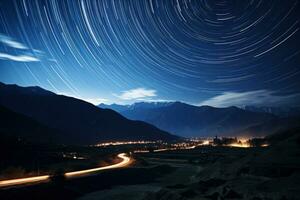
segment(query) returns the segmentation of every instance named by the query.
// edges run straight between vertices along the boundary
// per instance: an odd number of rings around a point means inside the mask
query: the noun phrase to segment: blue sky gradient
[[[300,89],[300,51],[299,47],[300,35],[299,27],[300,13],[298,0],[283,1],[253,0],[238,1],[232,0],[120,0],[104,0],[100,1],[86,0],[38,0],[1,0],[0,5],[0,82],[12,83],[24,86],[37,85],[57,93],[81,98],[94,103],[116,103],[127,104],[138,101],[181,101],[199,105],[209,105],[221,107],[235,105],[299,105]]]

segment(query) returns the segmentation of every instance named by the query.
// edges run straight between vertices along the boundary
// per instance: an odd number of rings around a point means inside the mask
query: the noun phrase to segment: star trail
[[[275,0],[100,0],[0,0],[0,82],[13,83],[25,86],[37,85],[57,93],[78,97],[94,103],[127,103],[144,100],[154,101],[177,100],[200,105],[205,104],[219,106],[242,105],[246,104],[279,105],[284,104],[299,105],[300,95],[300,33],[299,28],[300,12],[298,0],[281,1]]]

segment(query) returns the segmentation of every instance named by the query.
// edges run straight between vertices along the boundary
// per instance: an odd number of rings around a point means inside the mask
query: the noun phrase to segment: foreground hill
[[[300,117],[298,116],[294,116],[296,117],[289,117],[275,118],[266,122],[263,122],[257,125],[252,126],[247,128],[243,130],[243,132],[245,135],[249,135],[251,136],[254,132],[256,137],[261,137],[288,130],[293,129],[298,127],[300,123]]]
[[[59,131],[63,136],[65,138],[64,143],[80,144],[94,144],[100,141],[115,140],[169,140],[178,139],[178,137],[174,136],[151,125],[144,122],[128,120],[116,112],[108,109],[100,109],[93,105],[84,101],[70,97],[56,94],[38,87],[22,87],[15,85],[7,85],[0,82],[0,105],[1,105],[15,112],[26,116],[45,126]],[[43,131],[37,131],[37,134],[44,135]],[[25,127],[24,134],[29,131]]]
[[[60,135],[58,130],[52,129],[42,124],[31,118],[21,114],[17,113],[6,108],[0,105],[0,119],[1,123],[0,130],[0,138],[1,142],[6,141],[16,141],[20,142],[47,143],[51,143],[56,141],[52,141],[57,139],[56,143],[57,142],[61,141]]]
[[[255,137],[256,132],[244,132],[245,129],[276,119],[276,116],[268,113],[258,113],[249,111],[235,107],[222,108],[218,108],[207,106],[195,106],[179,102],[157,103],[147,103],[144,102],[136,104],[123,106],[114,104],[110,106],[102,104],[98,107],[102,107],[114,109],[127,118],[134,120],[141,120],[152,124],[164,130],[183,136],[212,136],[216,135],[227,136],[242,136],[251,134]]]

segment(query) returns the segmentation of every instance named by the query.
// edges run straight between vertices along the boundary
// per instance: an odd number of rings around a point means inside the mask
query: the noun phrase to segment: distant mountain
[[[80,144],[94,144],[100,141],[111,140],[169,140],[178,139],[178,137],[170,134],[144,122],[128,120],[116,112],[108,109],[100,109],[91,104],[81,100],[53,93],[38,87],[22,87],[15,85],[7,85],[0,82],[0,104],[14,112],[19,113],[28,117],[47,127],[60,131],[67,140],[64,140],[65,143]],[[41,130],[40,135],[45,134]],[[25,127],[24,133],[28,131]]]
[[[259,106],[245,106],[241,108],[248,111],[257,112],[268,113],[273,114],[279,117],[291,117],[300,116],[300,107],[277,107]]]
[[[218,135],[223,136],[230,136],[243,135],[245,129],[257,125],[276,119],[277,117],[272,114],[266,113],[258,113],[249,111],[235,107],[221,108],[216,108],[208,106],[195,106],[179,102],[157,103],[150,103],[145,102],[141,103],[137,103],[129,106],[119,107],[116,109],[117,105],[110,107],[106,105],[105,107],[108,108],[119,110],[120,114],[132,120],[141,120],[152,124],[162,129],[185,137],[188,136],[193,136],[197,137]],[[255,135],[255,132],[251,133]],[[104,106],[98,105],[102,107]]]
[[[103,109],[110,109],[120,113],[121,112],[127,110],[128,110],[130,105],[123,105],[113,104],[109,105],[101,103],[102,104],[100,104],[97,106]]]
[[[130,110],[143,109],[151,109],[165,107],[170,105],[174,103],[175,102],[139,102],[129,105],[109,104],[111,105],[104,104],[102,103],[97,106],[101,108],[111,109],[115,111],[120,113],[126,111]]]

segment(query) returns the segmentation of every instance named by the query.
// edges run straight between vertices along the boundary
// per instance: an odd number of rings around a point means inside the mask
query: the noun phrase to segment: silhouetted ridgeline
[[[42,124],[31,118],[21,114],[17,113],[6,108],[0,105],[0,119],[1,123],[0,130],[1,139],[9,140],[9,141],[13,140],[25,142],[42,143],[49,143],[60,142],[62,138],[61,139],[61,134],[58,130],[52,129]]]
[[[108,109],[101,109],[87,102],[74,98],[56,94],[43,89],[39,87],[22,87],[15,85],[7,85],[0,82],[0,104],[10,110],[28,117],[37,124],[42,124],[39,130],[31,132],[33,137],[36,134],[40,139],[42,135],[50,135],[43,129],[51,130],[56,129],[55,134],[51,134],[52,137],[57,133],[61,134],[63,139],[62,143],[83,144],[92,144],[106,140],[173,140],[179,138],[144,122],[128,120],[116,112]],[[27,127],[24,126],[23,132],[23,136],[26,137],[25,132],[30,132],[34,125]],[[10,123],[12,130],[15,122],[12,116]],[[28,120],[22,119],[22,124],[29,123]],[[5,131],[9,132],[9,127],[5,127]],[[19,129],[17,134],[21,134]],[[1,114],[5,117],[5,113]]]

